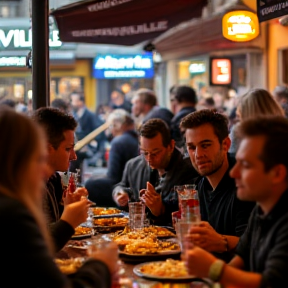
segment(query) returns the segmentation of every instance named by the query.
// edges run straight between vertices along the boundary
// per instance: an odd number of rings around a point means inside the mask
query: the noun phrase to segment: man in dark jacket
[[[174,188],[175,185],[191,184],[197,175],[190,162],[189,159],[184,159],[180,152],[175,147],[175,142],[171,138],[169,129],[165,122],[159,119],[151,119],[141,126],[140,133],[140,151],[142,155],[130,160],[126,165],[121,182],[114,188],[113,195],[115,201],[118,205],[123,207],[127,206],[129,199],[139,200],[140,198],[146,205],[148,209],[148,216],[154,224],[171,225],[171,213],[178,210],[178,198]],[[131,193],[125,188],[129,188],[133,191]]]
[[[157,98],[155,94],[152,90],[143,88],[142,88],[138,90],[137,89],[136,93],[132,99],[132,113],[135,117],[140,119],[140,124],[144,123],[151,119],[157,118],[163,120],[170,128],[171,120],[173,117],[173,113],[166,108],[159,107],[157,104]]]
[[[198,189],[200,204],[201,217],[202,221],[200,225],[191,229],[191,237],[194,244],[211,252],[218,253],[217,256],[227,261],[230,260],[241,235],[243,234],[246,228],[250,214],[254,206],[254,203],[237,200],[235,180],[230,177],[229,173],[236,161],[227,155],[231,142],[228,136],[228,119],[224,116],[212,110],[201,110],[187,116],[182,120],[181,126],[185,131],[187,147],[192,164],[201,176],[198,182]]]
[[[170,97],[172,111],[175,115],[171,121],[171,129],[172,137],[176,143],[176,147],[180,148],[184,148],[185,145],[183,137],[183,134],[180,129],[180,123],[183,118],[187,115],[191,113],[196,111],[195,106],[197,102],[197,98],[196,93],[194,89],[188,86],[177,86],[171,90]]]
[[[121,181],[124,169],[127,162],[131,159],[139,155],[138,142],[138,136],[134,128],[134,121],[129,113],[122,109],[115,109],[109,116],[107,120],[110,126],[109,129],[113,137],[109,154],[107,177],[98,179],[90,179],[84,184],[89,193],[89,199],[97,203],[98,206],[114,206],[115,204],[112,198],[113,185],[114,185]]]
[[[70,161],[76,160],[76,155],[74,149],[74,132],[77,124],[73,117],[64,113],[57,109],[51,108],[41,108],[34,112],[33,118],[43,129],[45,131],[47,139],[48,155],[47,160],[51,175],[46,184],[46,192],[44,196],[44,206],[47,222],[51,228],[50,230],[54,239],[55,245],[57,250],[61,249],[71,237],[74,233],[74,229],[87,219],[88,201],[87,199],[79,201],[82,195],[87,195],[87,192],[85,188],[79,189],[76,194],[70,195],[64,199],[66,205],[63,205],[63,188],[60,176],[57,171],[64,172],[68,170]],[[76,199],[74,196],[80,196]]]

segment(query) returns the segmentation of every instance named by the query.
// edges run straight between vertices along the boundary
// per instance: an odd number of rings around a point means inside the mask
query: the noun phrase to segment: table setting
[[[92,227],[86,223],[76,228],[73,237],[61,251],[57,253],[55,261],[63,273],[67,274],[76,272],[83,262],[95,253],[107,253],[106,257],[113,257],[118,264],[117,279],[113,283],[113,287],[133,288],[135,287],[152,288],[159,288],[166,287],[169,283],[169,288],[184,288],[189,287],[194,288],[203,288],[214,287],[210,281],[205,279],[200,279],[192,275],[189,275],[184,264],[181,260],[181,253],[185,252],[184,238],[188,233],[191,225],[197,225],[200,220],[197,209],[197,202],[198,196],[195,186],[187,185],[187,187],[181,186],[175,187],[179,198],[179,217],[173,220],[174,227],[163,227],[150,225],[149,219],[146,219],[145,206],[143,202],[133,202],[129,203],[129,213],[119,210],[121,209],[110,207],[96,207],[90,208],[89,214],[92,218]],[[111,249],[111,244],[115,245],[116,249]]]

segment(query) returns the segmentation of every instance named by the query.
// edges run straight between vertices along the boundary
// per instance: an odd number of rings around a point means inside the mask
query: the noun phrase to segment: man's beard
[[[223,158],[221,151],[223,150],[220,150],[217,154],[212,163],[212,168],[207,171],[202,172],[198,170],[196,165],[193,165],[197,172],[202,176],[210,176],[217,172],[222,166],[224,162],[224,156]]]

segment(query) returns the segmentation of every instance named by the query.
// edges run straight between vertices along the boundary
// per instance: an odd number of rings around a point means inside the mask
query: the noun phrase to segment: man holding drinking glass
[[[210,252],[217,253],[217,256],[227,261],[231,259],[232,255],[241,235],[243,234],[246,228],[250,214],[254,206],[254,203],[239,201],[236,196],[236,187],[234,179],[230,177],[229,173],[236,161],[227,154],[231,143],[231,141],[228,136],[228,121],[226,117],[212,110],[207,110],[198,111],[190,114],[183,119],[180,125],[185,132],[187,149],[192,163],[195,168],[201,176],[197,182],[199,196],[201,217],[202,221],[199,226],[194,226],[190,232],[191,241],[196,245]]]
[[[175,147],[175,143],[171,136],[170,131],[165,122],[159,119],[151,119],[141,126],[139,133],[140,134],[139,141],[141,155],[127,162],[123,175],[122,180],[115,188],[113,192],[113,197],[115,201],[119,206],[123,207],[127,206],[129,200],[143,201],[148,209],[148,217],[154,224],[163,225],[171,225],[172,221],[171,217],[171,213],[178,210],[178,198],[173,186],[193,183],[194,179],[198,175],[193,168],[189,159],[183,159],[182,155]],[[128,187],[131,189],[124,189]]]

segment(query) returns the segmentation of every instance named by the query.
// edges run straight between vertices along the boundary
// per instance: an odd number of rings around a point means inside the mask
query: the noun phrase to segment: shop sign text
[[[248,11],[235,11],[227,13],[223,16],[222,24],[223,36],[228,39],[237,42],[243,42],[252,40],[256,38],[259,34],[259,24],[258,19],[256,14]]]

